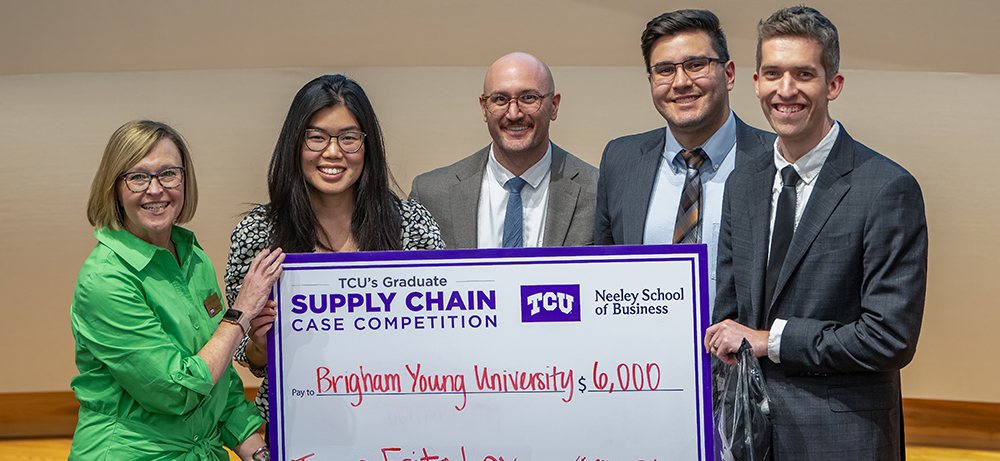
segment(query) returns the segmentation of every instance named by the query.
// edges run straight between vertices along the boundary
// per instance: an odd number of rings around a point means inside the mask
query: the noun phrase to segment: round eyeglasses
[[[541,108],[542,102],[546,98],[552,96],[555,92],[542,95],[531,93],[523,94],[515,98],[504,94],[495,93],[488,96],[484,95],[480,96],[480,100],[484,102],[488,111],[497,116],[502,115],[508,111],[511,102],[516,102],[519,109],[523,114],[528,115],[535,113]]]
[[[306,148],[314,152],[321,152],[327,149],[333,139],[337,139],[337,144],[343,153],[354,153],[359,151],[364,143],[365,133],[358,131],[347,131],[335,136],[331,135],[325,131],[320,129],[307,129],[305,132],[305,144]]]
[[[185,168],[181,167],[171,167],[154,174],[143,172],[130,172],[120,175],[128,189],[134,193],[140,193],[146,191],[154,178],[157,179],[161,187],[169,189],[176,188],[183,184]]]
[[[719,58],[697,57],[679,63],[667,62],[662,62],[654,64],[648,67],[647,70],[653,77],[655,83],[664,84],[672,83],[677,73],[677,67],[682,67],[688,78],[693,79],[703,78],[708,75],[713,63],[725,63],[726,61]]]

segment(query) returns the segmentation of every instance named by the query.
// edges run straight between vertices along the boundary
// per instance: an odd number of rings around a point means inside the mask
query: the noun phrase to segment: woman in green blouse
[[[76,361],[80,374],[70,383],[81,406],[69,460],[228,460],[225,444],[244,460],[267,459],[267,448],[256,430],[262,421],[254,405],[245,399],[242,383],[230,361],[251,320],[270,302],[267,295],[280,274],[284,256],[280,248],[255,258],[241,293],[228,311],[223,307],[221,293],[210,261],[191,232],[175,225],[192,219],[197,205],[197,183],[188,150],[180,135],[166,124],[148,121],[132,121],[119,128],[111,137],[94,180],[88,204],[88,216],[99,242],[80,270],[71,309],[71,322],[76,345]]]

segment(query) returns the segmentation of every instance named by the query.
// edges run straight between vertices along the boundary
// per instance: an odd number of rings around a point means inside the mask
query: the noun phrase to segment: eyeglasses
[[[306,148],[314,152],[321,152],[327,149],[330,144],[332,139],[336,139],[340,150],[345,153],[354,153],[359,151],[364,143],[365,133],[358,131],[349,131],[333,136],[320,129],[307,129],[305,132],[305,144]]]
[[[161,187],[169,189],[178,187],[183,184],[185,168],[181,167],[171,167],[154,174],[143,172],[130,172],[120,175],[129,190],[134,193],[140,193],[146,191],[154,178],[158,180]]]
[[[493,114],[498,116],[502,115],[508,111],[509,105],[512,101],[516,101],[519,109],[523,114],[528,115],[535,113],[540,109],[542,101],[546,98],[553,95],[554,92],[543,95],[531,93],[523,94],[515,98],[499,93],[489,95],[489,96],[484,95],[480,96],[480,101],[485,101],[487,110]]]
[[[682,67],[688,78],[693,79],[703,78],[708,75],[712,63],[724,63],[727,61],[719,58],[697,57],[679,63],[667,62],[656,63],[648,67],[647,70],[651,75],[655,76],[655,83],[666,84],[672,83],[677,73],[677,67]]]

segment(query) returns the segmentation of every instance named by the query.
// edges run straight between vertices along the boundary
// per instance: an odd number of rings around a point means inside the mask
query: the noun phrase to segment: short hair
[[[147,120],[133,120],[119,127],[110,137],[92,184],[88,201],[87,214],[90,224],[98,228],[106,227],[115,230],[124,228],[126,218],[117,185],[119,177],[140,162],[156,143],[165,138],[171,140],[180,152],[184,169],[184,204],[175,223],[185,223],[192,219],[197,208],[198,196],[195,171],[187,145],[178,132],[164,123]]]
[[[402,248],[402,229],[399,199],[391,188],[396,184],[389,169],[382,132],[373,107],[361,86],[356,81],[338,74],[321,76],[309,82],[297,92],[288,111],[271,158],[268,176],[269,203],[266,208],[271,227],[270,244],[272,248],[280,247],[287,252],[312,252],[318,244],[317,231],[317,220],[309,198],[309,186],[302,170],[302,152],[306,128],[317,111],[330,107],[343,106],[353,115],[364,134],[364,164],[360,175],[354,185],[354,209],[352,213],[351,233],[360,251],[397,250]]]
[[[657,40],[665,36],[670,36],[689,31],[703,31],[709,36],[713,50],[717,53],[719,58],[726,61],[730,59],[725,35],[720,26],[720,20],[715,14],[708,10],[684,9],[662,14],[649,21],[641,36],[641,48],[647,70],[651,64],[650,59],[653,47]]]
[[[831,21],[814,8],[803,6],[796,6],[783,8],[772,14],[768,19],[760,21],[758,25],[758,36],[756,54],[756,68],[759,72],[762,59],[762,42],[772,38],[786,36],[801,37],[815,40],[821,47],[821,61],[828,83],[839,71],[839,39],[837,29]]]

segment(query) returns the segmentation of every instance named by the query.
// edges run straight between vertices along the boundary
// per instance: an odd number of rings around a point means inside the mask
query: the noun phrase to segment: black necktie
[[[791,240],[795,229],[795,215],[797,195],[796,190],[796,185],[800,178],[793,166],[789,165],[781,170],[781,174],[783,186],[776,207],[774,228],[772,234],[770,250],[766,272],[765,299],[765,309],[769,309],[774,293],[778,277]],[[767,327],[769,328],[774,318],[774,314],[769,314]]]
[[[687,150],[680,152],[687,165],[687,172],[676,219],[673,239],[673,243],[698,243],[699,239],[701,219],[700,213],[701,201],[701,188],[700,169],[706,155],[700,147],[693,150]]]

